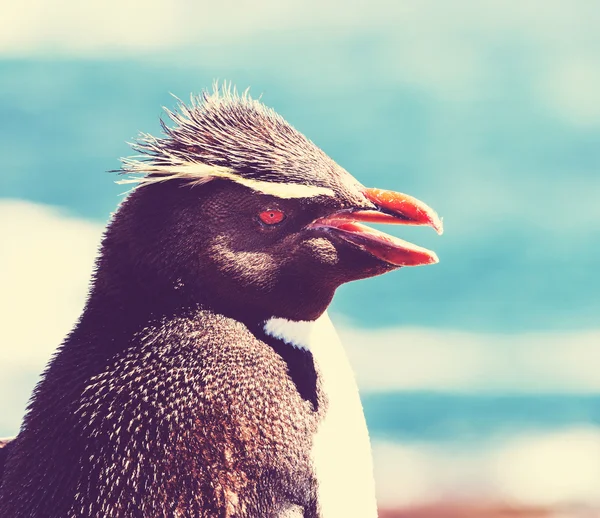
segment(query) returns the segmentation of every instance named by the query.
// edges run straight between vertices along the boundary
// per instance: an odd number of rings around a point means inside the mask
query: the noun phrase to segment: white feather
[[[182,179],[190,181],[194,185],[201,184],[217,178],[225,178],[261,193],[285,199],[307,198],[322,195],[335,196],[334,191],[329,188],[293,183],[268,182],[246,178],[236,174],[234,170],[226,167],[206,165],[202,163],[184,162],[173,159],[173,164],[162,166],[132,159],[123,159],[123,162],[129,172],[137,174],[141,173],[154,174],[155,176],[132,177],[115,182],[119,184],[127,184],[136,183],[142,185],[163,182],[174,179]]]
[[[321,518],[375,518],[377,513],[370,442],[356,383],[352,370],[337,334],[328,316],[326,312],[316,321],[295,322],[275,317],[267,321],[264,328],[266,333],[296,347],[306,349],[312,353],[322,387],[328,399],[327,412],[314,437],[311,455],[318,485],[318,504]]]

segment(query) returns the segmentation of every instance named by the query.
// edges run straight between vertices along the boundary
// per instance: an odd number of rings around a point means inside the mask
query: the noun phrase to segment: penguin
[[[402,268],[439,262],[436,253],[363,225],[367,222],[430,226],[441,234],[443,224],[433,209],[407,194],[365,187],[273,110],[230,87],[216,87],[167,112],[170,121],[159,138],[143,133],[133,146],[140,156],[123,160],[124,181],[135,185],[113,215],[104,233],[84,312],[49,363],[33,393],[18,436],[1,450],[4,467],[0,489],[0,516],[57,518],[84,517],[372,518],[377,516],[369,437],[354,375],[326,311],[336,290],[342,284]]]

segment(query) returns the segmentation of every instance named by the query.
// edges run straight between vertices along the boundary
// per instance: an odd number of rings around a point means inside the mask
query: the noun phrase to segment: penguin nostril
[[[271,225],[279,223],[285,219],[285,214],[281,211],[273,209],[267,210],[258,214],[259,218],[264,224]]]

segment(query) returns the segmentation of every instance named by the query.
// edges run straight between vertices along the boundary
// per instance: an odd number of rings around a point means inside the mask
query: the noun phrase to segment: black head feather
[[[189,106],[180,101],[175,111],[165,109],[173,125],[161,121],[165,136],[159,138],[143,133],[132,146],[141,156],[123,160],[122,173],[135,176],[121,183],[135,182],[143,184],[174,179],[184,179],[194,183],[204,183],[214,178],[223,177],[241,181],[259,181],[290,185],[294,188],[310,187],[321,188],[321,193],[333,195],[343,191],[346,196],[350,190],[357,200],[363,200],[359,183],[312,142],[294,128],[277,113],[249,95],[247,91],[241,94],[225,84],[221,89],[217,85],[212,93],[204,92],[198,96],[192,96]]]

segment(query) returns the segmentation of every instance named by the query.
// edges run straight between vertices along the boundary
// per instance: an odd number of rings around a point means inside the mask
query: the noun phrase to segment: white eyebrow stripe
[[[307,198],[323,195],[334,197],[336,195],[332,189],[323,187],[290,183],[280,183],[270,182],[248,179],[233,175],[227,177],[236,182],[249,188],[262,193],[284,199]]]
[[[335,193],[332,189],[324,187],[291,183],[282,183],[257,180],[242,177],[230,168],[199,163],[179,162],[172,165],[158,165],[146,162],[129,159],[123,159],[128,171],[137,174],[154,174],[158,176],[150,177],[130,178],[118,181],[119,184],[136,183],[142,185],[167,181],[174,179],[186,179],[196,184],[202,184],[216,178],[225,178],[258,192],[284,199],[308,198],[322,195],[334,197]]]

